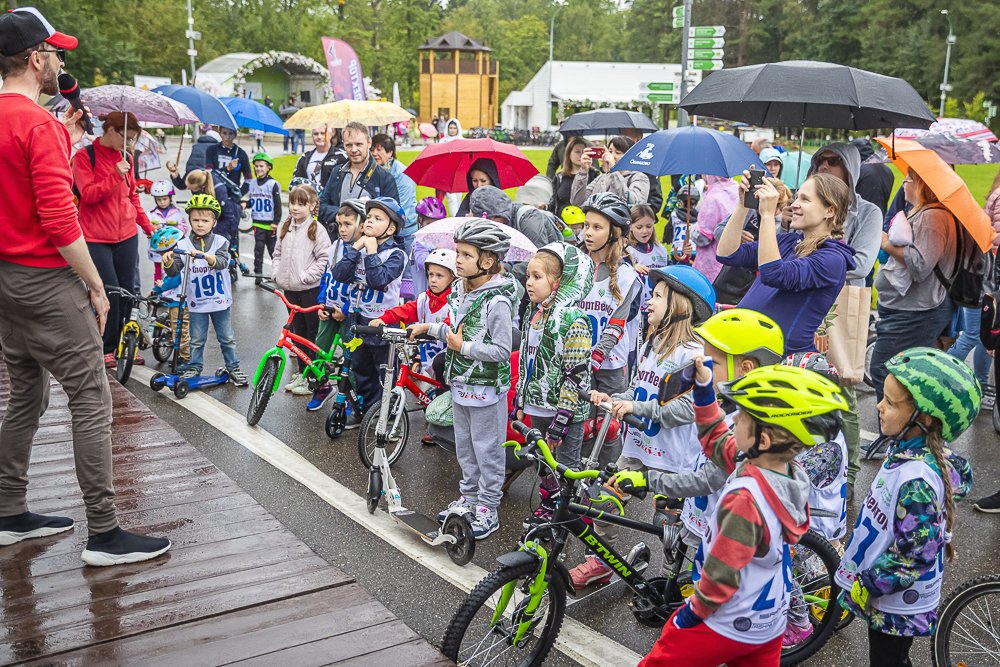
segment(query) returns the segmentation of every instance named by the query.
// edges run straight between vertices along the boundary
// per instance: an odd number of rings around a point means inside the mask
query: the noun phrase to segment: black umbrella
[[[937,119],[919,94],[904,80],[836,64],[812,61],[787,61],[719,70],[709,75],[682,100],[679,106],[689,113],[742,122],[763,127],[827,128],[853,130],[905,127],[927,128]]]
[[[981,164],[1000,163],[1000,148],[993,143],[985,140],[973,140],[947,135],[935,134],[918,137],[910,139],[919,143],[926,148],[933,150],[948,164]],[[891,162],[886,149],[882,148],[864,162],[868,164]]]
[[[617,134],[622,128],[632,128],[647,132],[657,132],[660,128],[641,112],[607,108],[584,112],[576,113],[564,122],[559,129],[564,138],[575,136],[595,135],[613,133]]]

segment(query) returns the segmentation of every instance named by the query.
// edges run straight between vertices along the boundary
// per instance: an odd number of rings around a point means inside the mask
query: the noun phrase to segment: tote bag
[[[845,286],[834,304],[815,334],[815,344],[818,351],[826,356],[839,372],[841,386],[853,386],[863,381],[869,322],[871,295],[871,287]]]

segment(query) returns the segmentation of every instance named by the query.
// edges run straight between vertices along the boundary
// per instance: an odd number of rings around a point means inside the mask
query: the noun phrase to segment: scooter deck
[[[435,520],[410,510],[401,510],[391,515],[397,522],[405,526],[425,539],[434,540],[438,535],[441,527]]]

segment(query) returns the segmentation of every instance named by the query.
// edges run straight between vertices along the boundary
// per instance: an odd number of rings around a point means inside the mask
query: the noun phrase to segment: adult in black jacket
[[[572,183],[576,174],[581,168],[581,158],[586,148],[590,146],[590,142],[581,137],[572,137],[560,144],[565,146],[560,169],[552,176],[553,194],[547,209],[556,215],[561,216],[563,209],[570,204],[570,200],[572,188]],[[599,171],[592,168],[588,174],[588,184],[599,175]]]
[[[227,128],[220,128],[219,133],[223,141],[207,148],[205,157],[207,169],[218,171],[240,188],[242,194],[246,195],[249,191],[249,182],[253,177],[249,156],[242,148],[235,144],[236,132]]]
[[[219,201],[222,211],[213,232],[232,240],[237,238],[242,209],[238,201],[234,201],[229,195],[227,187],[214,171],[199,169],[193,170],[182,178],[175,169],[170,171],[171,175],[171,180],[175,187],[182,190],[190,190],[192,194],[203,193],[210,193]],[[210,177],[212,182],[211,191],[207,188]]]
[[[342,201],[347,199],[389,197],[398,201],[399,197],[395,179],[389,171],[376,163],[370,151],[371,140],[367,127],[357,122],[351,122],[343,129],[344,148],[349,161],[333,170],[323,189],[318,218],[326,227],[332,239],[338,238],[335,217]]]
[[[864,164],[866,160],[874,154],[874,150],[869,140],[862,138],[856,138],[849,143],[858,149],[862,161],[860,173],[855,188],[857,196],[876,205],[884,217],[887,211],[894,181],[891,169],[885,164]]]
[[[196,169],[205,169],[208,164],[206,157],[208,148],[219,143],[218,140],[209,134],[202,134],[193,145],[185,166],[184,176],[185,175]]]
[[[339,130],[331,128],[326,130],[318,129],[311,131],[314,148],[300,156],[293,171],[293,178],[303,178],[323,185],[327,182],[335,169],[349,161],[340,138]]]

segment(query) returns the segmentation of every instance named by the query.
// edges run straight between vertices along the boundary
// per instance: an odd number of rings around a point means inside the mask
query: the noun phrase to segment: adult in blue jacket
[[[792,207],[791,227],[802,232],[803,236],[784,234],[778,237],[774,224],[761,224],[758,241],[740,244],[746,212],[742,195],[718,243],[717,258],[721,264],[758,270],[758,276],[738,307],[754,310],[770,317],[781,327],[785,341],[785,354],[816,350],[814,337],[843,287],[848,272],[856,268],[853,248],[843,243],[844,225],[851,203],[850,189],[842,180],[829,174],[819,173],[808,178],[802,186]],[[756,190],[761,220],[774,220],[779,192],[766,179]],[[745,193],[749,183],[749,172],[745,172],[740,193]]]
[[[395,180],[399,196],[398,202],[405,214],[405,224],[400,234],[408,257],[411,253],[414,240],[414,234],[418,230],[416,208],[416,183],[404,173],[406,166],[396,158],[396,148],[394,140],[388,134],[376,134],[372,139],[372,154],[378,164],[388,170]],[[412,268],[409,263],[403,273],[402,293],[403,299],[415,297],[411,272]]]
[[[367,127],[357,122],[351,122],[342,131],[345,152],[348,156],[348,162],[333,171],[323,188],[318,219],[325,225],[332,239],[339,238],[335,218],[342,202],[348,199],[374,199],[380,197],[389,197],[398,201],[399,194],[395,179],[387,169],[378,165],[370,152],[371,140]]]

